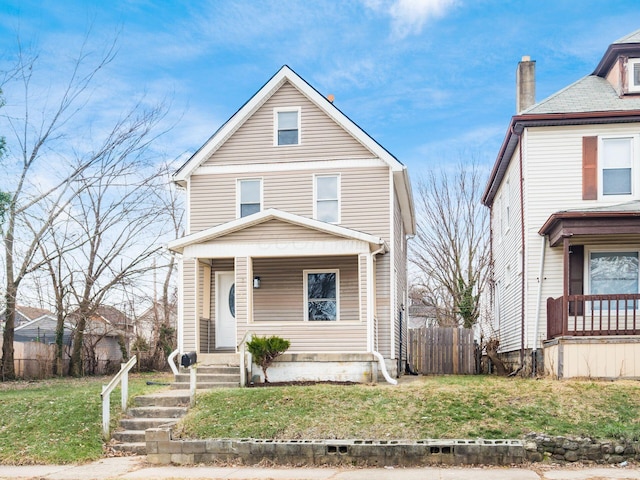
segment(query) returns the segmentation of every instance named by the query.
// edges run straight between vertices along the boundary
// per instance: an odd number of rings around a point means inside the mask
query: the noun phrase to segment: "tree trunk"
[[[500,376],[507,376],[509,373],[507,369],[502,361],[498,355],[497,351],[499,346],[499,340],[495,339],[491,339],[487,341],[486,348],[486,353],[489,358],[495,366],[497,375]]]
[[[83,335],[86,324],[86,317],[81,313],[77,322],[73,338],[72,348],[72,352],[70,360],[70,376],[79,377],[82,375],[83,347],[83,342],[84,340]]]
[[[5,323],[3,337],[1,375],[3,381],[8,380],[14,380],[16,377],[14,361],[14,340],[15,318],[16,297],[17,289],[13,281],[7,281],[7,287],[5,295]],[[7,273],[9,273],[9,267],[7,264]]]

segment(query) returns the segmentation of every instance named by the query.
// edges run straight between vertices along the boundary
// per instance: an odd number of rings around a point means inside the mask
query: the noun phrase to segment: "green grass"
[[[476,438],[517,438],[531,432],[559,435],[589,436],[597,438],[611,438],[615,437],[640,438],[640,383],[629,381],[607,382],[515,379],[476,376],[472,377],[429,377],[397,387],[366,385],[339,386],[326,385],[221,390],[199,395],[197,407],[189,412],[178,433],[189,438],[221,438],[246,437],[276,439],[339,439],[350,438],[373,439]]]
[[[79,379],[56,379],[34,382],[14,382],[0,383],[0,464],[68,463],[90,461],[101,457],[103,453],[100,392],[103,384],[109,383],[110,377],[90,377]],[[147,380],[169,381],[167,374],[141,375],[136,374],[129,377],[129,397],[159,389],[159,387],[146,385]],[[120,391],[118,387],[111,395],[112,423],[115,427],[120,410]]]

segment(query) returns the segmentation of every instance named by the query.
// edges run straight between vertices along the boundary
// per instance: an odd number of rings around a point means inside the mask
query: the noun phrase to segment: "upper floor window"
[[[275,145],[296,145],[300,144],[300,107],[293,107],[295,108],[277,109],[274,111],[275,121]]]
[[[633,171],[637,166],[634,161],[634,141],[633,137],[620,137],[616,138],[601,138],[600,161],[600,168],[599,168],[601,191],[602,196],[612,196],[631,195],[635,193],[634,176]]]
[[[315,187],[314,192],[315,196],[314,215],[315,219],[329,223],[340,223],[340,200],[339,196],[340,186],[340,175],[317,175],[315,178]]]
[[[627,92],[640,92],[640,58],[635,58],[633,59],[629,59],[627,63]]]
[[[237,213],[238,217],[244,217],[261,211],[262,199],[262,179],[243,179],[237,181],[237,190],[238,208]]]

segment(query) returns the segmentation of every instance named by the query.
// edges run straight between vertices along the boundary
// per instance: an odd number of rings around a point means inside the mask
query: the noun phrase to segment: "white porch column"
[[[177,255],[178,259],[178,289],[177,312],[177,348],[180,352],[184,352],[184,336],[183,332],[184,326],[184,310],[183,306],[184,302],[184,297],[183,256],[181,255]]]

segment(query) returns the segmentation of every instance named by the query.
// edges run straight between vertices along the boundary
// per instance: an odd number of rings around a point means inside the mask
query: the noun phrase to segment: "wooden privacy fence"
[[[477,374],[476,363],[476,346],[474,340],[473,330],[453,327],[424,327],[409,330],[409,361],[415,371],[423,375],[436,374]]]

